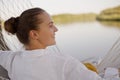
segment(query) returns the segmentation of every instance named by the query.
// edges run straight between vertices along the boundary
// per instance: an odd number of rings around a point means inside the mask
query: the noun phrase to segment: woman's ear
[[[31,30],[29,33],[29,37],[34,40],[37,40],[39,36],[38,32],[34,30]]]

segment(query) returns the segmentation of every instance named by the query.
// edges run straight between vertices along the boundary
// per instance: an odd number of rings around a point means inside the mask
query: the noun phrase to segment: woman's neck
[[[45,49],[47,47],[39,43],[32,43],[34,44],[30,43],[27,45],[25,45],[26,50],[30,50],[41,49]]]

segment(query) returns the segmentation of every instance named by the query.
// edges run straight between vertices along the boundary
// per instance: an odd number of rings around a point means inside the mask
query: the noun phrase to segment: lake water
[[[57,25],[57,26],[59,30],[60,31],[56,32],[56,37],[57,45],[60,50],[62,53],[72,55],[74,57],[79,59],[80,60],[84,60],[91,57],[101,58],[105,56],[113,45],[120,35],[120,28],[115,27],[111,27],[105,26],[97,22],[91,22],[89,23],[77,23],[62,25]]]

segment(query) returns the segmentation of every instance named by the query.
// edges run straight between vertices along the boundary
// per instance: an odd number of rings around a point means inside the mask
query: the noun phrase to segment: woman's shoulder
[[[68,54],[61,52],[49,51],[47,51],[46,54],[47,56],[52,58],[58,61],[62,61],[66,63],[69,62],[74,61],[72,62],[76,61],[81,62],[79,60],[72,56]]]

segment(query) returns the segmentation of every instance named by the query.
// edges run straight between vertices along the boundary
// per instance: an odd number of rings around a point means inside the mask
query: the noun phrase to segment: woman
[[[54,24],[54,23],[50,16],[45,10],[38,8],[34,8],[24,11],[19,17],[15,18],[11,18],[5,22],[5,29],[9,32],[13,34],[16,34],[21,43],[23,43],[25,47],[25,49],[27,50],[14,52],[10,51],[1,51],[0,54],[0,63],[8,72],[9,76],[11,80],[100,80],[100,78],[96,73],[89,70],[82,64],[77,60],[69,56],[58,53],[53,52],[46,49],[49,46],[54,45],[56,44],[55,39],[55,32],[57,32],[58,31]]]

